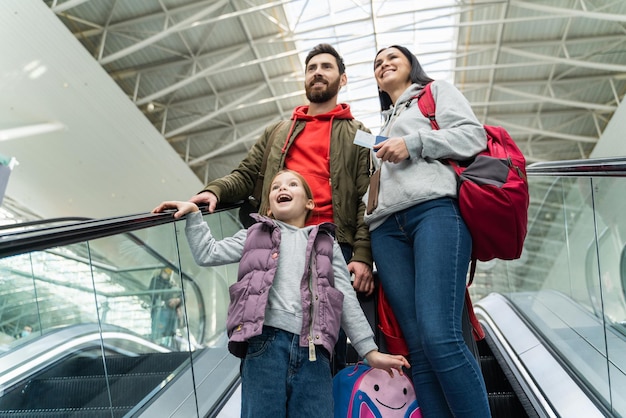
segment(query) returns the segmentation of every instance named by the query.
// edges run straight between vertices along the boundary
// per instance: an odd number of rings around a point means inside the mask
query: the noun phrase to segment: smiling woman
[[[434,81],[426,75],[417,58],[405,47],[394,45],[377,52],[374,62],[374,75],[377,81],[384,124],[381,134],[388,138],[372,147],[379,166],[379,190],[371,189],[367,193],[379,195],[377,207],[366,214],[365,220],[370,229],[373,254],[382,287],[397,318],[408,346],[418,403],[425,406],[424,418],[451,416],[491,417],[486,389],[478,363],[463,340],[461,323],[467,273],[472,246],[471,235],[460,214],[457,198],[457,178],[446,159],[467,160],[483,150],[487,141],[485,132],[464,96],[451,84],[442,80]],[[421,113],[417,104],[425,85],[432,86],[437,107],[438,130],[432,129],[428,118]]]

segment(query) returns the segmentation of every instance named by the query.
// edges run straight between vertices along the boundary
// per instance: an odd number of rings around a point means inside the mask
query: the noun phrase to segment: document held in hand
[[[376,136],[361,130],[357,130],[353,143],[357,145],[372,149],[374,145],[375,145],[389,138],[382,136]]]

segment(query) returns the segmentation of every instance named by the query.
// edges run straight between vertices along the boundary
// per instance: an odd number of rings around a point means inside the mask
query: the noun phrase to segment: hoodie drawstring
[[[283,155],[286,151],[287,146],[289,142],[289,140],[294,130],[295,126],[295,124],[297,120],[294,118],[293,120],[292,118],[292,123],[289,131],[283,146],[281,150],[281,152]]]

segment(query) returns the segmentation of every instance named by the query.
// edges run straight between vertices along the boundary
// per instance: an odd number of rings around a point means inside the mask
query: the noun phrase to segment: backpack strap
[[[418,106],[424,116],[429,119],[431,126],[433,130],[439,130],[440,128],[436,120],[435,115],[436,105],[434,98],[432,94],[431,87],[432,82],[429,82],[422,90],[417,96],[413,96],[418,100]],[[460,176],[462,169],[456,161],[450,159],[446,159],[445,162],[452,166],[456,173]]]
[[[429,82],[422,90],[418,96],[414,96],[418,101],[418,106],[423,115],[430,120],[431,126],[433,130],[439,130],[440,128],[435,118],[436,105],[432,94],[431,87],[432,82]],[[477,259],[472,258],[469,273],[469,281],[467,286],[471,285],[473,281],[476,269]],[[457,162],[453,160],[448,159],[444,160],[453,167],[458,176],[459,174],[459,166]]]
[[[423,88],[419,95],[413,97],[418,100],[418,106],[424,116],[430,120],[431,126],[433,130],[440,130],[439,126],[435,118],[435,111],[436,107],[434,99],[432,94],[431,87],[432,81]]]

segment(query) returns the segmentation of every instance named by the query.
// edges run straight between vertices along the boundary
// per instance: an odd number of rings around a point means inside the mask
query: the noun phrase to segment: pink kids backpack
[[[413,385],[410,379],[406,374],[401,376],[395,371],[392,379],[386,371],[359,363],[353,367],[347,367],[339,372],[333,379],[334,413],[334,418],[421,418],[422,414],[418,406]]]

